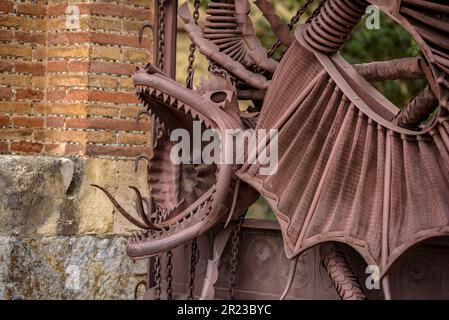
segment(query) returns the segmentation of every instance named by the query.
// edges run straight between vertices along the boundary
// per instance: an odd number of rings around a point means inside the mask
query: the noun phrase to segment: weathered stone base
[[[131,185],[139,187],[145,195],[147,191],[146,169],[143,165],[138,172],[134,172],[133,161],[87,158],[70,158],[17,156],[0,156],[0,299],[131,299],[134,295],[134,288],[139,281],[145,278],[146,262],[133,262],[126,256],[125,249],[126,240],[123,235],[136,228],[128,223],[115,212],[109,199],[99,190],[90,185],[94,183],[107,188],[123,206],[132,212],[134,204],[134,193],[126,186]]]
[[[145,260],[134,262],[127,257],[125,251],[125,238],[121,236],[98,237],[90,236],[68,237],[60,236],[35,239],[10,236],[0,236],[0,299],[133,299],[136,284],[145,278],[147,268]]]

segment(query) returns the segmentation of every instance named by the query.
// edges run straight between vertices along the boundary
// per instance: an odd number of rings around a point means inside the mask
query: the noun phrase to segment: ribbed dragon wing
[[[445,22],[448,18],[449,6],[441,1],[403,0],[400,7],[400,1],[373,1],[404,25],[423,48],[431,72],[423,70],[432,88],[434,107],[439,106],[439,112],[427,126],[417,131],[401,128],[394,122],[400,111],[383,96],[350,65],[337,54],[351,29],[363,14],[368,3],[356,0],[328,0],[318,16],[308,25],[299,27],[295,33],[297,40],[289,49],[279,65],[266,96],[258,124],[259,129],[278,129],[278,167],[275,175],[261,175],[261,164],[247,163],[238,173],[239,177],[260,191],[272,206],[282,229],[287,255],[292,257],[317,244],[326,241],[344,242],[355,248],[369,264],[379,264],[383,275],[404,251],[419,242],[432,237],[449,235],[449,202],[447,196],[449,185],[449,125],[447,113],[447,78],[446,65],[448,34]],[[386,78],[391,74],[409,68],[411,76],[417,63],[408,60],[403,63],[386,64],[384,68],[376,66]],[[435,39],[444,39],[443,44]]]

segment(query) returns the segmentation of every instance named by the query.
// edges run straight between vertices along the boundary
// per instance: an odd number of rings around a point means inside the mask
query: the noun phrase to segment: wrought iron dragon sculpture
[[[270,24],[277,40],[271,49],[265,49],[257,37],[248,14],[250,9],[247,0],[213,1],[209,2],[203,29],[198,23],[198,0],[192,15],[185,3],[179,9],[179,15],[192,42],[187,87],[177,83],[165,73],[161,62],[138,69],[133,78],[137,95],[154,118],[154,155],[148,162],[150,195],[144,198],[135,187],[138,219],[121,207],[107,191],[100,186],[123,215],[142,230],[130,237],[126,252],[130,257],[138,259],[159,255],[200,236],[219,223],[242,220],[243,215],[259,194],[263,195],[275,213],[281,229],[287,257],[292,260],[292,271],[299,255],[311,246],[320,245],[323,262],[342,299],[364,299],[365,295],[337,243],[350,244],[369,264],[380,265],[385,297],[389,298],[387,270],[410,247],[428,238],[449,235],[449,117],[449,4],[443,1],[417,0],[323,0],[306,22],[294,27],[313,1],[306,0],[289,25],[283,23],[268,0],[256,0],[256,4]],[[242,165],[218,164],[173,164],[170,160],[170,131],[180,127],[192,132],[194,119],[201,121],[203,130],[213,128],[218,130],[254,128],[278,130],[279,164],[275,175],[260,175],[261,164],[248,162]],[[364,15],[368,5],[375,5],[406,29],[422,49],[422,56],[356,65],[348,64],[339,53],[356,25]],[[428,85],[407,105],[399,109],[375,89],[370,82],[392,79],[413,79],[426,78]],[[193,56],[196,47],[210,62],[209,81],[204,80],[196,90],[192,90]],[[256,110],[240,112],[238,100],[253,100]],[[213,279],[208,278],[202,297],[213,298]],[[277,60],[271,56],[281,45],[286,48]],[[258,148],[270,149],[269,137],[258,144]],[[159,10],[163,10],[164,1],[160,1]]]

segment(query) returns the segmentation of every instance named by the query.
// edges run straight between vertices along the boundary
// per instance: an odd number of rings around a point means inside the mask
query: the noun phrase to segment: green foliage
[[[345,59],[352,64],[395,59],[406,57],[417,56],[421,54],[419,47],[406,30],[386,15],[381,12],[380,21],[380,29],[376,29],[370,30],[365,27],[365,19],[362,20],[343,49],[342,54]],[[376,88],[399,107],[403,106],[419,91],[424,87],[425,82],[421,80],[406,81],[400,80],[395,80],[375,84]]]
[[[354,31],[350,39],[346,44],[342,53],[349,63],[364,63],[372,61],[393,59],[410,56],[415,56],[419,54],[420,50],[416,43],[406,30],[386,15],[381,12],[380,19],[380,29],[376,29],[370,30],[366,28],[365,23],[366,18],[361,21]]]

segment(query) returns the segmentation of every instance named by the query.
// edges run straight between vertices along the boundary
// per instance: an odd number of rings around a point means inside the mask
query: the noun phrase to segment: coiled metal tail
[[[322,7],[319,13],[311,22],[304,31],[304,38],[308,45],[318,51],[328,54],[338,52],[349,37],[352,31],[365,13],[368,2],[361,0],[328,0]]]

